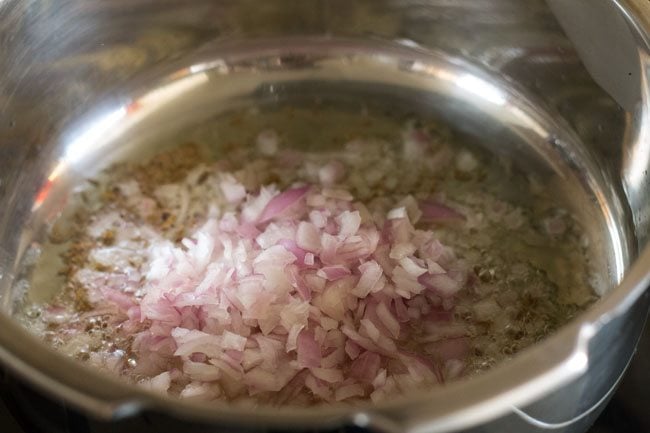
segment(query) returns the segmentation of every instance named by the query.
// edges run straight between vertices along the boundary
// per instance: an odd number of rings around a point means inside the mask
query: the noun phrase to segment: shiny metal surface
[[[597,1],[614,9],[617,28],[635,47],[634,71],[609,68],[599,78],[581,41],[568,39],[546,2],[532,0],[339,1],[269,2],[239,1],[56,1],[0,1],[0,204],[0,288],[5,314],[0,315],[0,360],[46,390],[102,417],[122,417],[143,410],[197,423],[250,429],[332,427],[347,423],[389,432],[496,431],[585,431],[630,359],[648,309],[648,296],[642,297],[649,280],[650,249],[645,248],[650,214],[647,171],[649,158],[647,70],[649,17],[643,1]],[[145,150],[156,140],[235,105],[283,103],[311,91],[366,100],[378,95],[390,101],[417,101],[418,108],[441,116],[498,153],[504,151],[557,186],[567,199],[572,199],[592,238],[605,253],[601,266],[604,278],[614,286],[594,307],[552,337],[484,375],[432,392],[376,407],[353,410],[246,410],[232,408],[191,406],[129,388],[70,362],[34,341],[7,314],[17,293],[9,291],[20,260],[32,240],[42,235],[43,225],[59,214],[71,187],[109,162],[127,155],[134,146]],[[562,0],[550,1],[564,28],[576,25]],[[619,75],[632,82],[621,92],[611,85]]]

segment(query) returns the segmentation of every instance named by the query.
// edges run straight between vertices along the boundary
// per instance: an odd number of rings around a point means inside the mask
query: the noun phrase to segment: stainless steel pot
[[[647,314],[650,298],[644,293],[650,279],[648,168],[650,164],[649,78],[650,3],[644,0],[530,0],[278,1],[86,1],[0,0],[0,289],[4,311],[0,316],[0,358],[3,364],[46,391],[86,410],[92,416],[117,419],[147,412],[156,431],[176,430],[193,425],[208,430],[326,429],[353,426],[388,432],[467,432],[584,431],[603,407],[630,360]],[[120,156],[120,142],[145,144],[194,118],[216,113],[222,105],[257,101],[281,103],[285,95],[327,95],[330,90],[369,100],[380,90],[387,95],[397,86],[408,93],[401,101],[425,100],[422,104],[486,142],[493,150],[516,154],[525,142],[526,161],[575,199],[577,212],[602,252],[603,276],[611,283],[602,300],[551,337],[487,373],[425,394],[412,396],[382,406],[350,409],[261,409],[253,411],[227,407],[190,405],[148,394],[106,378],[56,354],[27,334],[9,315],[18,292],[18,266],[32,241],[42,235],[42,227],[59,213],[75,179],[95,172],[101,165]]]

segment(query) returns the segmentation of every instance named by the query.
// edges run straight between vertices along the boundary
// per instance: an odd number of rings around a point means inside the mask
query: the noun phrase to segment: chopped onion
[[[420,203],[420,208],[422,212],[422,217],[425,221],[432,222],[444,222],[465,221],[466,217],[461,213],[448,206],[433,200],[425,200]]]
[[[379,354],[368,351],[365,351],[355,359],[350,368],[350,376],[363,383],[372,383],[375,379],[379,370],[381,362],[381,358]]]
[[[342,401],[354,397],[361,397],[365,395],[364,389],[361,385],[357,384],[351,384],[347,385],[344,385],[336,389],[335,394],[335,401]]]
[[[274,197],[269,201],[259,217],[258,222],[263,223],[268,221],[274,218],[283,212],[288,208],[293,205],[306,195],[309,189],[308,185],[303,187],[293,188],[285,191]]]
[[[451,296],[458,292],[462,287],[457,281],[449,277],[448,274],[433,274],[435,275],[424,274],[418,278],[418,281],[425,286],[441,296],[446,297]]]
[[[283,246],[287,251],[291,253],[295,256],[297,261],[304,264],[306,253],[306,251],[300,247],[298,245],[294,240],[290,239],[282,239],[277,243]]]
[[[382,269],[377,262],[373,260],[369,260],[358,267],[358,269],[361,273],[361,277],[357,285],[351,292],[354,295],[360,298],[366,297],[379,283],[383,273]]]
[[[303,331],[298,335],[297,346],[297,357],[298,365],[303,368],[307,367],[312,368],[319,367],[321,360],[321,351],[320,347],[314,338],[313,332],[309,331]]]
[[[243,200],[246,196],[246,191],[244,186],[235,180],[235,178],[231,175],[227,175],[223,177],[220,183],[221,190],[225,197],[228,202],[233,203],[237,203]]]
[[[397,219],[408,218],[408,215],[405,207],[401,207],[393,209],[387,213],[387,219],[392,220]]]
[[[317,275],[330,281],[334,281],[342,278],[351,274],[351,271],[347,268],[343,266],[339,265],[333,266],[327,266],[322,268],[317,271]]]
[[[336,219],[340,226],[339,237],[346,238],[355,235],[359,229],[361,222],[361,218],[358,211],[349,212],[351,211],[343,211]]]
[[[302,185],[279,193],[271,185],[249,195],[232,175],[223,175],[219,187],[225,199],[237,209],[207,221],[178,245],[159,239],[150,246],[148,267],[143,270],[143,297],[123,290],[134,282],[87,271],[78,276],[96,287],[98,297],[112,312],[118,311],[125,329],[137,329],[132,350],[139,358],[140,369],[152,378],[142,381],[143,386],[162,392],[176,388],[184,398],[209,399],[221,396],[255,397],[277,392],[277,402],[308,391],[311,397],[329,402],[342,401],[358,397],[384,398],[399,388],[435,382],[462,374],[469,346],[468,329],[453,321],[456,296],[468,284],[469,266],[436,239],[435,232],[415,229],[411,222],[420,220],[420,211],[413,197],[404,198],[396,208],[377,216],[371,213],[345,190]],[[446,218],[462,219],[462,215],[440,204],[422,203],[422,220],[437,222]],[[421,319],[416,338],[420,353],[404,352],[416,334],[409,321]],[[477,305],[476,317],[490,318],[495,312],[495,304]],[[319,170],[322,184],[332,185],[336,180],[327,165]],[[173,365],[182,366],[182,370],[164,369]]]
[[[332,383],[343,382],[343,374],[341,370],[329,368],[310,368],[310,370],[315,377],[326,382]]]
[[[321,249],[321,243],[320,234],[317,228],[314,224],[307,222],[301,221],[298,225],[296,236],[296,241],[297,245],[307,251],[314,253],[319,253]]]

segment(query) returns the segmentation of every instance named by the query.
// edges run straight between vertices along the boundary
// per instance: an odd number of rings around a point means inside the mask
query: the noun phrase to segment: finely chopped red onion
[[[504,266],[509,275],[489,276],[467,243],[485,244],[484,235],[495,225],[507,225],[509,230],[533,230],[520,209],[498,200],[467,199],[463,205],[431,190],[388,194],[368,200],[368,189],[351,180],[362,171],[371,184],[373,176],[391,184],[390,172],[355,165],[366,152],[360,142],[351,142],[347,158],[292,151],[283,152],[276,132],[265,130],[257,138],[257,152],[273,161],[274,170],[285,167],[298,173],[289,184],[263,183],[256,161],[243,162],[244,170],[228,171],[218,162],[210,168],[199,164],[180,182],[158,185],[144,193],[142,182],[121,178],[113,188],[119,205],[105,206],[92,214],[82,231],[87,244],[84,266],[76,267],[69,280],[81,287],[89,305],[84,309],[65,308],[51,301],[40,317],[57,347],[153,390],[191,399],[280,404],[306,404],[381,400],[415,389],[439,385],[482,368],[476,366],[477,354],[505,351],[488,336],[520,332],[532,341],[551,329],[542,320],[556,304],[547,299],[554,286],[541,276],[528,277],[532,268],[519,262]],[[445,146],[432,153],[432,139],[424,130],[406,128],[400,158],[411,165],[420,158],[427,170],[448,164],[454,155]],[[565,213],[557,212],[539,225],[554,240],[575,229]],[[479,169],[478,159],[464,149],[455,160],[463,177]],[[183,235],[177,238],[149,221],[158,208],[166,209],[162,217]],[[100,326],[109,329],[109,344],[90,343],[86,336]],[[518,295],[505,287],[524,274],[531,286]],[[541,313],[526,319],[525,303],[532,295]],[[500,323],[498,315],[518,318],[507,324]],[[197,193],[182,185],[207,185]],[[488,217],[477,217],[476,206]],[[448,246],[445,238],[458,245]]]
[[[146,323],[146,328],[136,334],[132,347],[142,363],[170,368],[146,381],[148,387],[167,392],[172,380],[188,381],[180,396],[202,392],[217,396],[219,379],[225,375],[244,384],[243,394],[253,396],[259,393],[280,391],[293,380],[296,387],[304,386],[320,399],[330,402],[365,396],[377,401],[399,386],[441,383],[460,374],[469,345],[461,324],[453,336],[409,347],[405,342],[414,343],[412,333],[426,322],[454,325],[452,314],[454,295],[471,283],[467,264],[457,258],[452,250],[440,243],[432,231],[414,228],[422,215],[434,220],[460,215],[446,206],[426,202],[422,213],[410,195],[385,215],[373,215],[345,189],[332,190],[318,185],[300,185],[279,192],[272,186],[264,186],[258,193],[250,192],[229,177],[220,186],[228,201],[238,209],[207,221],[202,227],[176,245],[166,240],[154,241],[148,249],[149,267],[142,281],[143,298],[126,295],[120,286],[102,285],[102,299],[114,303],[126,318],[122,327],[136,330]]]

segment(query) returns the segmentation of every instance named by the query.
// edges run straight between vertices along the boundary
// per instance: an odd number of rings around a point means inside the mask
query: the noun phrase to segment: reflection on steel
[[[116,133],[119,123],[123,120],[127,113],[126,107],[120,107],[112,111],[99,117],[90,124],[74,138],[71,142],[67,144],[65,153],[63,159],[64,163],[70,165],[83,161],[85,157],[96,152],[96,146],[101,143],[106,137]],[[61,170],[60,165],[56,166]]]
[[[478,97],[496,105],[502,105],[506,103],[506,99],[501,90],[490,83],[475,76],[467,74],[463,74],[455,81],[455,85],[473,94]]]

